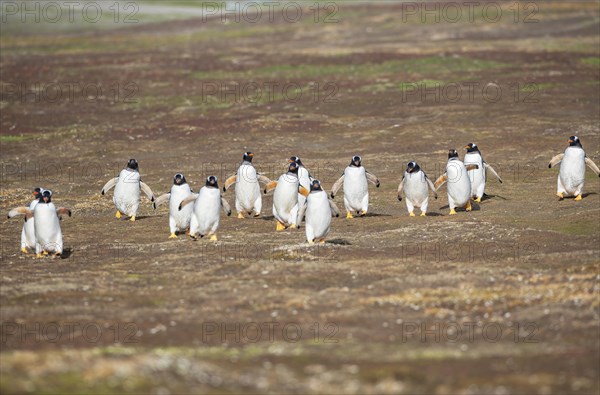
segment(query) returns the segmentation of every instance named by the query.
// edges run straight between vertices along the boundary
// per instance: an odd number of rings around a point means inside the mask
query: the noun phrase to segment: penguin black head
[[[468,143],[464,148],[466,149],[468,153],[475,152],[479,152],[479,150],[476,144],[474,143]]]
[[[183,174],[179,173],[176,173],[174,177],[174,184],[177,185],[182,185],[187,183],[185,178]]]
[[[252,161],[254,154],[251,152],[245,152],[243,156],[243,161],[252,162]]]
[[[206,181],[206,184],[204,184],[208,187],[218,188],[218,184],[217,177],[215,176],[209,176]]]
[[[406,172],[411,173],[418,172],[420,169],[420,167],[416,162],[412,161],[407,164]]]
[[[138,170],[138,163],[136,159],[131,159],[128,161],[127,168],[134,170]]]
[[[39,199],[39,203],[50,203],[51,201],[52,192],[49,190],[43,190],[43,191]]]
[[[448,152],[448,157],[449,159],[458,158],[458,152],[454,149],[450,149]]]
[[[42,195],[43,189],[39,187],[36,187],[33,191],[32,193],[34,197],[34,199],[40,199],[40,198]]]
[[[579,136],[570,136],[568,141],[569,145],[569,146],[576,147],[582,147],[582,145],[578,137]]]
[[[298,172],[298,164],[295,162],[293,162],[289,164],[288,173],[297,174]]]
[[[319,180],[315,179],[314,179],[311,184],[310,191],[320,191],[322,190],[321,185]]]
[[[355,167],[359,167],[361,166],[361,162],[362,160],[360,156],[356,155],[352,158],[350,165],[351,166]]]
[[[291,156],[288,161],[290,163],[294,162],[301,166],[303,165],[301,160],[300,157],[295,156]]]

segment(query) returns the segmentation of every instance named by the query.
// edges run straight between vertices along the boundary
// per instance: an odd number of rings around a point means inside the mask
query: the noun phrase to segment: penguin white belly
[[[46,204],[36,204],[34,211],[34,218],[36,246],[36,253],[40,253],[43,251],[62,253],[63,247],[62,234],[59,219],[56,212],[56,208],[53,203],[48,203]]]
[[[565,151],[563,159],[560,165],[558,180],[558,192],[565,193],[571,195],[580,195],[583,189],[585,177],[585,153],[583,149],[576,147],[568,147]],[[561,185],[564,190],[561,192]]]
[[[205,235],[215,233],[219,225],[220,218],[219,211],[221,207],[221,199],[220,190],[216,188],[203,187],[200,191],[199,195],[195,202],[191,222],[190,233],[193,234]]]
[[[471,185],[467,170],[461,161],[453,160],[448,162],[446,170],[447,174],[447,185],[448,197],[450,208],[459,207],[464,207],[470,199],[471,195]]]
[[[310,190],[311,183],[309,173],[307,169],[302,166],[300,166],[298,170],[298,176],[300,185],[302,186],[308,190]],[[299,193],[298,196],[298,207],[302,207],[306,201],[306,197],[303,195]]]
[[[428,202],[429,193],[428,189],[429,189],[424,173],[421,171],[414,173],[405,173],[404,186],[404,192],[406,200],[410,203],[415,207],[421,208],[423,204]]]
[[[365,168],[363,167],[347,167],[345,170],[344,185],[343,183],[344,193],[344,201],[346,209],[349,212],[355,211],[358,212],[363,210],[367,212],[368,200],[368,187]]]
[[[173,185],[170,192],[171,193],[169,201],[169,209],[171,233],[186,231],[189,227],[193,210],[193,205],[189,204],[183,207],[182,210],[179,210],[180,203],[186,198],[192,194],[191,190],[188,184],[181,185]]]
[[[35,233],[34,218],[29,218],[24,222],[21,237],[21,247],[30,248],[35,248]],[[29,205],[29,209],[32,213],[36,206],[39,201],[34,199]]]
[[[241,165],[238,170],[236,177],[235,196],[236,194],[236,210],[239,212],[244,212],[249,214],[253,213],[256,215],[260,214],[262,207],[262,201],[256,169],[251,165]]]
[[[115,186],[113,200],[117,209],[122,213],[128,216],[132,216],[136,215],[139,206],[140,194],[140,174],[136,171],[131,171],[127,169],[123,169],[120,173],[118,180]]]
[[[483,196],[485,190],[486,176],[486,171],[483,164],[483,160],[480,154],[474,152],[465,154],[464,161],[464,165],[473,164],[479,165],[477,169],[469,171],[468,174],[470,179],[471,185],[471,196],[474,196],[480,198]]]
[[[285,174],[279,177],[273,196],[273,214],[276,219],[287,226],[295,224],[298,211],[298,188],[299,182],[297,177]]]
[[[332,215],[331,210],[326,192],[322,191],[310,193],[307,199],[308,200],[305,215],[306,236],[308,241],[312,241],[316,239],[322,239],[327,235],[330,229]]]

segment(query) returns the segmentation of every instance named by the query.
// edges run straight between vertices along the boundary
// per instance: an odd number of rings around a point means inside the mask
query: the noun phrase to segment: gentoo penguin
[[[29,249],[35,249],[35,244],[34,222],[33,218],[25,218],[21,234],[21,253],[27,253]],[[37,187],[32,192],[34,200],[30,202],[28,209],[33,212],[34,207],[39,201],[40,197],[42,196],[43,188]]]
[[[236,197],[235,202],[236,210],[238,213],[238,218],[245,218],[245,215],[252,215],[256,217],[260,215],[262,208],[262,200],[259,182],[262,182],[267,185],[271,180],[257,172],[252,163],[254,154],[250,152],[243,153],[243,160],[236,173],[227,179],[223,188],[224,193],[232,184],[236,183],[235,192]]]
[[[136,214],[139,206],[140,188],[153,203],[154,196],[152,191],[148,185],[142,182],[138,169],[138,162],[134,159],[130,159],[125,169],[120,172],[119,176],[108,181],[101,190],[102,196],[113,187],[115,188],[113,200],[117,210],[115,217],[120,219],[122,215],[129,216],[131,221],[135,221]]]
[[[315,240],[321,243],[325,243],[325,236],[329,233],[331,222],[331,216],[339,217],[339,211],[333,201],[329,200],[327,193],[321,187],[319,180],[313,179],[310,188],[310,192],[305,202],[301,207],[298,213],[296,222],[299,228],[304,216],[305,216],[306,237],[309,244],[314,244]]]
[[[183,210],[189,203],[194,202],[190,225],[190,237],[195,240],[198,236],[202,237],[209,235],[211,241],[217,241],[217,237],[216,232],[219,226],[220,218],[220,209],[222,208],[227,215],[231,216],[231,210],[229,204],[221,195],[216,176],[209,176],[206,181],[205,186],[201,188],[198,194],[192,194],[181,202],[179,206],[179,210]]]
[[[298,164],[298,178],[301,186],[308,190],[312,189],[311,188],[311,182],[313,179],[309,172],[303,164],[301,160],[298,156],[291,156],[288,161],[290,163],[294,162]],[[299,207],[302,207],[306,201],[307,198],[299,192],[298,199]]]
[[[368,172],[361,164],[362,161],[360,156],[356,155],[352,159],[351,163],[345,170],[343,174],[333,185],[331,195],[333,199],[343,183],[344,193],[344,203],[347,213],[346,218],[353,218],[353,212],[363,216],[367,214],[368,208],[368,200],[369,196],[367,180],[375,185],[379,189],[380,183],[376,176]]]
[[[557,195],[561,201],[565,196],[574,196],[577,201],[581,201],[585,178],[585,165],[587,164],[594,173],[600,176],[600,170],[596,164],[590,159],[586,155],[579,138],[576,136],[570,136],[568,142],[569,145],[563,154],[559,154],[552,158],[548,166],[550,168],[561,162],[557,183]]]
[[[36,257],[40,258],[52,251],[57,257],[61,255],[63,250],[63,242],[60,224],[60,215],[66,215],[71,216],[71,210],[63,207],[57,209],[51,201],[52,192],[49,190],[44,190],[41,195],[32,212],[28,207],[19,207],[12,210],[8,213],[8,219],[20,215],[25,215],[26,220],[33,216],[34,226]]]
[[[182,201],[193,193],[183,174],[177,173],[174,177],[173,184],[169,193],[164,194],[157,198],[154,203],[154,209],[165,202],[169,202],[169,218],[170,234],[169,238],[177,238],[177,233],[186,231],[189,229],[193,207],[192,205],[186,205],[180,212],[179,206]]]
[[[270,182],[265,188],[264,193],[266,194],[274,189],[273,202],[273,214],[277,222],[275,230],[280,231],[286,229],[287,227],[296,228],[297,215],[299,210],[298,203],[298,192],[307,197],[310,191],[300,185],[298,177],[298,165],[295,161],[289,164],[287,173],[281,175],[278,180]]]
[[[411,217],[415,216],[414,211],[414,207],[420,208],[421,212],[420,216],[426,216],[428,205],[429,193],[429,189],[433,190],[433,194],[436,200],[438,198],[432,181],[427,176],[417,163],[413,161],[408,163],[405,173],[399,185],[398,192],[398,200],[402,201],[402,192],[404,192],[408,211]]]
[[[459,159],[456,149],[450,149],[448,155],[448,160],[445,173],[438,178],[434,185],[437,191],[444,183],[448,182],[447,188],[450,211],[450,215],[456,214],[455,208],[460,208],[465,207],[466,211],[471,211],[472,208],[470,200],[471,196],[471,184],[468,172],[478,168],[478,165],[472,164],[465,166],[463,162]]]
[[[493,168],[493,167],[484,161],[478,147],[475,143],[469,143],[464,147],[467,151],[464,158],[464,165],[474,164],[479,165],[478,169],[469,172],[471,184],[471,196],[474,200],[474,201],[479,203],[484,194],[487,175],[487,169],[498,179],[500,183],[504,182]]]

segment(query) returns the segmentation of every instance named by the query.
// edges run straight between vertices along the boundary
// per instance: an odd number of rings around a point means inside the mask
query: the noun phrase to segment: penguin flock
[[[232,209],[223,194],[235,184],[235,207],[240,219],[260,216],[262,209],[262,194],[273,192],[272,212],[276,222],[276,231],[299,228],[304,220],[306,239],[309,244],[324,243],[330,229],[333,217],[340,217],[340,212],[334,201],[335,195],[343,188],[346,218],[367,215],[369,205],[369,182],[379,188],[380,180],[364,168],[361,156],[355,155],[338,180],[333,184],[330,195],[324,190],[320,181],[311,176],[299,157],[290,157],[287,171],[274,181],[256,171],[252,163],[254,154],[246,151],[236,173],[227,178],[221,191],[216,175],[207,176],[205,185],[195,194],[182,173],[175,174],[170,191],[156,199],[150,187],[141,180],[138,162],[132,158],[118,176],[108,181],[101,190],[102,196],[114,187],[113,201],[116,208],[116,218],[129,217],[130,221],[135,221],[142,191],[152,203],[155,210],[168,201],[170,238],[176,238],[185,231],[192,239],[207,237],[216,242],[221,210],[229,217]],[[456,149],[449,150],[445,172],[432,182],[416,161],[408,163],[397,191],[398,200],[405,198],[408,214],[415,217],[414,208],[420,208],[420,216],[427,216],[430,190],[436,200],[439,188],[446,184],[450,215],[456,215],[456,208],[472,209],[471,201],[480,202],[484,195],[488,170],[502,183],[502,179],[492,167],[484,161],[477,145],[469,142],[462,162]],[[28,205],[10,210],[8,218],[25,216],[21,236],[21,252],[26,253],[34,249],[38,259],[52,253],[56,258],[63,253],[63,241],[60,223],[63,215],[71,216],[71,209],[55,206],[52,202],[52,191],[39,187],[33,190],[34,200]],[[586,155],[578,136],[569,136],[567,150],[552,158],[548,168],[561,164],[557,182],[557,195],[560,201],[569,195],[581,200],[584,186],[586,165],[600,177],[600,168]],[[261,194],[261,182],[265,186]]]

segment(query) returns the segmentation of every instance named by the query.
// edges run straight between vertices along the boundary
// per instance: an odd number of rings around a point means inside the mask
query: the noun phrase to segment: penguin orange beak
[[[469,144],[468,146],[467,144],[464,148],[466,149],[470,148]]]
[[[255,155],[252,153],[247,156],[253,157]]]
[[[574,140],[570,139],[568,141],[569,144],[574,142]]]

